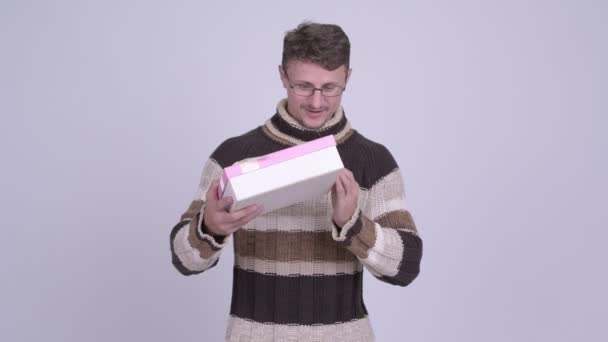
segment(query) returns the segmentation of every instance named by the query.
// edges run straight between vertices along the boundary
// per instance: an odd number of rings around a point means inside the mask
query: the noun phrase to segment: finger
[[[226,196],[228,197],[224,197],[217,202],[217,208],[218,208],[222,210],[229,210],[230,206],[232,205],[234,201],[232,197],[230,196]]]
[[[349,170],[347,169],[346,168],[344,172],[345,180],[346,180],[350,183],[355,184],[358,188],[358,183],[355,178],[353,173]]]
[[[359,192],[360,192],[360,188],[358,184],[359,183],[353,182],[352,184],[352,188],[351,192],[355,195],[358,196]]]
[[[253,204],[246,207],[240,209],[229,214],[229,221],[231,225],[236,223],[238,222],[249,215],[253,213],[255,213],[259,210],[260,206]]]
[[[348,178],[350,192],[352,193],[356,193],[359,189],[359,185],[352,174],[353,173],[350,173],[347,178]]]
[[[344,185],[343,179],[343,175],[341,173],[338,177],[338,178],[335,185],[337,194],[340,198],[341,197],[345,196],[346,192]]]
[[[343,180],[346,194],[347,197],[352,197],[356,190],[355,186],[351,179],[347,176],[345,176]]]
[[[219,181],[214,179],[211,183],[209,188],[206,194],[206,201],[207,203],[211,203],[218,200],[218,195]]]
[[[236,222],[236,226],[238,227],[242,227],[261,214],[264,210],[262,206],[256,206],[256,210],[250,213]]]
[[[346,169],[345,169],[343,174],[344,174],[346,180],[349,180],[347,181],[352,182],[357,183],[352,172],[350,170]]]
[[[355,178],[353,173],[349,170],[347,170],[348,172],[346,173],[348,180],[349,178],[352,182],[357,183],[357,182]]]

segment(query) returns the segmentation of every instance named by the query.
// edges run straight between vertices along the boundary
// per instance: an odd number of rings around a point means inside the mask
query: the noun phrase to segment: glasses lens
[[[291,87],[297,95],[304,96],[312,96],[316,90],[319,90],[323,96],[329,97],[333,97],[338,96],[343,92],[344,88],[337,86],[333,86],[325,87],[321,89],[315,88],[311,85],[307,84],[296,84]]]
[[[311,86],[306,84],[297,84],[293,86],[294,91],[297,95],[306,96],[311,96],[314,90],[314,87]]]
[[[330,97],[334,97],[340,95],[341,91],[342,93],[342,89],[341,87],[335,86],[336,87],[329,88],[325,88],[322,90],[322,94],[325,96]]]

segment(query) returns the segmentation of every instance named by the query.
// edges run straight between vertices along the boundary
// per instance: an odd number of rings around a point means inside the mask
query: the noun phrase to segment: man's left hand
[[[355,213],[358,204],[359,190],[359,186],[350,170],[344,169],[338,176],[336,182],[332,188],[331,194],[333,210],[333,220],[335,224],[341,227],[349,221]]]

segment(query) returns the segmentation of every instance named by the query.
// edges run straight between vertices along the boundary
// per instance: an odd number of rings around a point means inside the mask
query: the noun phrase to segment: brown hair
[[[287,64],[290,60],[295,60],[314,63],[319,65],[325,69],[332,71],[344,64],[349,69],[350,51],[350,43],[349,39],[345,33],[338,25],[304,22],[296,28],[286,33],[284,39],[282,62],[283,67],[286,68]]]

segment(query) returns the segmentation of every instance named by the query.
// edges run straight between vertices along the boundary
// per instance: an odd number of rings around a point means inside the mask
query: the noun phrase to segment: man
[[[288,97],[279,103],[275,114],[264,124],[240,136],[227,139],[214,151],[204,167],[198,194],[171,233],[171,248],[174,266],[182,273],[188,275],[200,273],[216,265],[230,235],[234,240],[234,264],[232,301],[226,337],[228,341],[312,340],[317,341],[373,341],[374,336],[362,297],[363,265],[374,277],[391,284],[406,286],[418,275],[423,246],[411,216],[404,206],[403,182],[396,162],[385,147],[366,138],[351,127],[340,104],[351,73],[349,65],[350,47],[349,39],[339,26],[311,23],[304,23],[285,35],[282,63],[279,67],[280,77]],[[223,168],[243,159],[263,155],[330,134],[335,136],[338,150],[346,169],[338,178],[330,193],[261,215],[263,209],[253,205],[231,213],[225,209],[232,202],[231,198],[217,198],[218,182]]]

